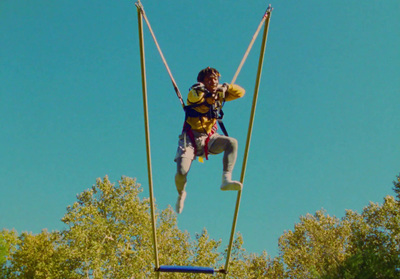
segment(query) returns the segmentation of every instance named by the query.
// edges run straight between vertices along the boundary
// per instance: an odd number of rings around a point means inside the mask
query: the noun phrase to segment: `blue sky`
[[[347,209],[360,211],[371,201],[381,203],[386,195],[392,194],[392,182],[400,172],[400,116],[399,112],[400,94],[400,2],[396,0],[374,1],[260,1],[181,1],[142,1],[151,24],[184,98],[201,68],[211,66],[220,70],[223,83],[231,80],[268,4],[272,4],[273,10],[237,228],[244,236],[244,246],[249,252],[277,254],[278,237],[292,228],[300,216],[323,208],[331,215],[342,217]],[[41,229],[58,230],[64,228],[61,221],[67,206],[74,202],[76,195],[95,184],[96,178],[108,175],[111,181],[117,182],[123,175],[137,178],[144,188],[143,197],[148,197],[148,192],[137,19],[135,1],[44,1],[5,0],[0,2],[0,106],[1,116],[0,172],[1,176],[0,227],[38,233]],[[146,26],[145,36],[151,143],[155,197],[160,210],[175,204],[177,195],[174,184],[176,143],[183,123],[183,113],[168,76]],[[189,175],[188,195],[183,213],[177,218],[180,229],[189,231],[192,235],[206,227],[213,238],[228,242],[236,198],[236,193],[219,191],[223,158],[219,154],[203,164],[194,163]],[[234,178],[239,179],[249,119],[261,40],[261,33],[237,80],[247,91],[245,98],[225,104],[225,124],[230,134],[238,139],[240,147]]]

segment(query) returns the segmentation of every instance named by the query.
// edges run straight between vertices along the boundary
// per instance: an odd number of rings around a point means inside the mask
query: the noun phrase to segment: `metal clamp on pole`
[[[135,3],[136,8],[137,6],[138,11],[143,14],[144,12],[143,5],[139,2],[141,1],[139,1]]]
[[[273,9],[271,5],[270,3],[265,13],[264,17],[268,16],[272,11]]]

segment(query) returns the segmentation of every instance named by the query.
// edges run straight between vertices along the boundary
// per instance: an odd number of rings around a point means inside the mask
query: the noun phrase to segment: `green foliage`
[[[217,241],[210,238],[206,229],[204,229],[202,233],[196,235],[196,240],[192,245],[194,253],[192,263],[195,266],[216,266],[221,258],[218,249],[220,247],[221,241]]]
[[[7,274],[6,275],[7,269],[6,262],[7,262],[9,246],[5,239],[4,234],[6,232],[1,232],[0,235],[0,278],[6,278]]]
[[[17,248],[17,246],[19,243],[18,237],[16,231],[12,231],[6,230],[3,229],[0,233],[0,239],[2,239],[2,248],[3,254],[2,252],[3,258],[2,263],[0,266],[0,278],[10,278],[11,271],[8,264],[4,261],[10,261],[12,258],[12,254],[16,252]]]
[[[22,233],[16,242],[18,248],[11,254],[10,261],[13,263],[7,268],[9,273],[7,278],[75,278],[71,273],[65,260],[65,254],[62,248],[62,235],[58,232],[54,232],[50,233],[44,230],[42,232],[36,235],[29,233]]]
[[[314,215],[308,214],[300,219],[300,223],[296,224],[294,230],[286,232],[279,240],[280,254],[276,259],[284,268],[284,274],[280,278],[317,278],[332,279],[336,278],[353,279],[360,279],[399,278],[400,275],[397,270],[400,266],[400,208],[399,195],[396,202],[395,197],[387,196],[382,205],[371,203],[365,207],[361,214],[348,210],[344,218],[340,219],[326,215],[324,211],[319,211]],[[400,193],[400,183],[399,177],[394,189],[396,193]]]
[[[375,203],[371,203],[364,209],[362,215],[352,211],[348,211],[345,218],[351,225],[352,232],[347,249],[347,253],[349,256],[343,264],[341,268],[341,274],[343,278],[383,278],[387,279],[394,278],[399,278],[399,274],[396,272],[396,268],[400,266],[400,210],[399,203],[391,196],[387,196],[381,206]]]
[[[396,194],[397,200],[399,203],[400,201],[400,175],[396,177],[398,178],[396,180],[398,181],[393,181],[394,186],[393,189]]]
[[[8,279],[21,278],[67,278],[71,279],[86,278],[150,278],[154,276],[154,251],[149,199],[140,199],[141,187],[134,179],[125,177],[115,185],[106,178],[97,180],[95,185],[77,196],[77,201],[69,207],[62,220],[68,227],[62,231],[49,232],[45,230],[35,235],[26,232],[19,235],[14,231],[4,230],[0,232],[0,278]],[[400,179],[398,176],[393,189],[397,197],[387,196],[382,205],[371,203],[360,213],[348,210],[342,220],[330,215],[322,210],[300,217],[300,222],[295,225],[293,230],[286,231],[279,239],[279,255],[272,259],[265,251],[260,255],[247,253],[243,246],[243,236],[238,232],[233,243],[228,278],[255,278],[280,279],[285,278],[308,279],[362,279],[399,278],[400,274],[396,270],[400,265]],[[159,264],[164,265],[209,266],[224,268],[226,253],[220,253],[221,241],[213,240],[205,229],[192,240],[188,232],[183,232],[178,228],[176,214],[170,207],[162,211],[155,210]],[[168,273],[162,274],[161,278],[209,278],[210,275],[196,274]],[[217,274],[213,277],[221,278],[222,274]]]
[[[123,177],[116,186],[107,178],[97,180],[95,185],[77,196],[77,201],[72,205],[68,207],[65,215],[62,220],[68,228],[62,231],[49,232],[45,230],[38,234],[24,233],[18,236],[15,231],[2,231],[1,237],[7,245],[6,251],[10,265],[4,267],[1,274],[1,278],[139,278],[148,278],[154,276],[154,256],[152,227],[150,219],[149,200],[140,198],[141,186],[132,178]],[[222,257],[218,251],[222,242],[211,239],[206,229],[201,233],[196,235],[195,240],[191,240],[189,233],[183,232],[178,228],[176,215],[170,206],[161,212],[156,211],[158,254],[160,265],[184,265],[217,266]],[[165,274],[162,278],[207,278],[207,275],[179,274]]]
[[[2,235],[0,235],[0,266],[2,266],[6,263],[8,251],[7,244]]]
[[[69,229],[62,232],[65,243],[68,247],[69,258],[74,267],[74,271],[81,276],[97,278],[127,278],[151,273],[151,253],[152,245],[150,217],[148,212],[149,204],[148,199],[141,200],[138,196],[141,190],[138,184],[132,179],[124,177],[117,186],[113,185],[106,176],[103,181],[98,179],[96,185],[77,196],[78,201],[71,206],[67,208],[67,212],[62,221],[69,226]]]
[[[229,275],[233,278],[245,278],[246,272],[246,252],[244,248],[242,247],[243,243],[243,238],[241,234],[237,233],[235,238],[233,242],[230,260],[229,273]],[[224,254],[225,258],[227,253],[227,248]]]
[[[281,257],[286,269],[285,274],[286,278],[320,278],[329,274],[336,275],[336,270],[341,262],[345,259],[345,246],[350,233],[349,224],[345,221],[341,221],[337,218],[326,215],[324,211],[319,211],[312,215],[308,214],[300,218],[301,222],[295,225],[295,229],[284,233],[279,240],[279,245],[281,252]]]
[[[243,238],[241,234],[237,233],[233,246],[229,270],[229,278],[250,278],[254,279],[261,278],[278,279],[283,278],[284,270],[279,260],[275,258],[273,259],[264,251],[261,255],[253,254],[255,253],[250,254],[246,253],[246,250],[242,247],[243,243]]]

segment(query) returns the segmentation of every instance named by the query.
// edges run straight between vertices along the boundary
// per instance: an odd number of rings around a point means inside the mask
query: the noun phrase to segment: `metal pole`
[[[145,57],[144,47],[143,30],[142,17],[140,8],[138,6],[138,18],[139,36],[140,50],[141,62],[142,84],[143,102],[144,114],[145,132],[146,140],[147,162],[148,174],[149,188],[150,202],[151,214],[153,242],[154,253],[155,265],[155,270],[159,269],[158,249],[157,245],[156,228],[155,212],[154,205],[153,184],[152,175],[151,161],[150,138],[148,115],[147,91],[146,80]],[[159,276],[159,272],[157,272],[157,279]]]
[[[248,131],[244,157],[243,162],[241,176],[240,181],[243,185],[246,170],[248,155],[250,144],[252,132],[255,113],[260,82],[260,78],[261,76],[265,50],[267,39],[270,18],[272,9],[269,10],[268,15],[265,24],[260,55],[257,75],[255,87],[251,112]],[[232,227],[228,249],[226,261],[224,269],[228,272],[230,257],[234,238],[239,210],[242,191],[239,191],[237,197],[235,212]],[[226,278],[227,274],[224,274],[224,278]]]

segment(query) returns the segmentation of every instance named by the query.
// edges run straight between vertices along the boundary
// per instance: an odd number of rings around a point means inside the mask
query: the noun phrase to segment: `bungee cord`
[[[165,58],[158,43],[150,24],[146,15],[143,7],[139,0],[135,5],[137,6],[138,11],[143,17],[148,27],[153,39],[161,57],[164,64],[171,80],[176,94],[180,101],[182,106],[184,107],[185,105],[181,94],[179,90],[176,82],[169,67]]]
[[[272,9],[271,5],[269,5],[254,35],[253,36],[251,41],[235,73],[233,78],[232,79],[231,84],[235,83],[236,80],[246,60],[259,33],[265,21],[269,16],[272,10]]]

